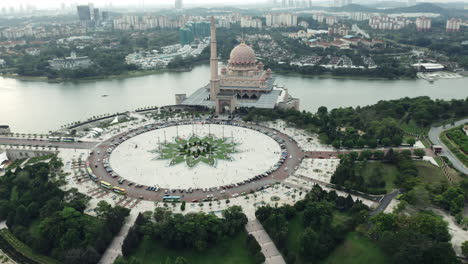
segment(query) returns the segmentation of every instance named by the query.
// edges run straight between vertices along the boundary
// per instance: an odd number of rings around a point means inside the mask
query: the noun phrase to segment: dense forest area
[[[62,165],[56,157],[50,163],[39,163],[22,168],[17,168],[14,172],[8,171],[0,180],[0,221],[6,220],[7,226],[16,237],[29,246],[37,253],[51,257],[65,263],[78,264],[97,263],[114,236],[119,232],[124,222],[125,217],[129,215],[129,210],[121,207],[113,207],[105,202],[100,202],[96,210],[96,218],[84,213],[90,198],[80,193],[75,188],[65,192],[59,188],[60,184],[58,174]]]
[[[369,208],[360,201],[355,201],[349,196],[346,197],[338,196],[335,191],[326,192],[319,185],[315,185],[303,200],[298,201],[294,206],[286,205],[279,207],[264,206],[258,208],[255,214],[257,218],[262,224],[278,248],[282,253],[288,263],[317,263],[328,256],[344,239],[347,233],[352,231],[356,226],[365,222],[367,218]],[[290,226],[298,216],[301,220],[296,227]],[[300,245],[298,248],[292,248],[293,243]],[[299,240],[294,243],[293,240]]]
[[[373,148],[379,146],[398,146],[402,144],[404,132],[401,126],[409,124],[423,128],[427,128],[434,122],[464,117],[468,115],[468,99],[446,101],[442,100],[433,100],[428,97],[417,97],[415,98],[405,98],[387,101],[380,101],[374,105],[359,107],[336,108],[330,111],[325,107],[321,106],[315,114],[305,111],[287,110],[241,109],[240,112],[245,114],[244,121],[266,121],[282,119],[295,126],[316,133],[320,134],[324,143],[331,144],[336,148],[344,147],[348,148],[369,146]]]
[[[154,212],[147,212],[143,214],[139,214],[134,226],[130,230],[122,246],[122,251],[125,258],[118,259],[119,264],[138,262],[143,257],[137,258],[134,257],[138,249],[146,240],[159,245],[168,250],[174,250],[180,253],[174,262],[179,263],[189,263],[191,262],[181,255],[185,252],[195,252],[202,255],[212,248],[215,248],[224,241],[230,241],[241,232],[245,232],[244,229],[247,222],[247,218],[240,206],[232,206],[222,212],[222,219],[212,214],[198,213],[178,214],[174,214],[167,208],[157,207]],[[242,241],[242,247],[246,246],[253,263],[263,263],[265,259],[256,240],[251,236],[247,236],[246,241]],[[225,259],[229,257],[226,254]]]

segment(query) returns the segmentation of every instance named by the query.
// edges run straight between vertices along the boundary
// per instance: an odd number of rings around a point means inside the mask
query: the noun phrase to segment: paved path
[[[380,202],[378,206],[375,210],[371,211],[370,215],[375,215],[381,212],[384,212],[385,210],[394,198],[401,193],[401,190],[395,190],[389,194],[385,195]]]
[[[281,254],[278,250],[273,242],[259,221],[255,217],[255,219],[249,221],[246,225],[246,229],[248,233],[253,235],[261,247],[261,250],[264,255],[266,260],[264,264],[286,264],[286,263]]]
[[[1,223],[0,221],[0,229],[8,228],[6,224],[6,221],[2,221]]]
[[[467,118],[454,122],[455,126],[450,124],[445,126],[445,129],[443,126],[435,127],[431,127],[430,131],[429,132],[429,138],[432,142],[434,144],[443,146],[443,149],[441,155],[447,157],[452,163],[455,168],[465,174],[468,174],[468,169],[450,150],[440,139],[440,134],[444,131],[454,127],[462,125],[468,122],[468,118]]]
[[[101,259],[98,264],[112,264],[118,256],[122,255],[122,244],[130,229],[134,224],[137,218],[137,214],[135,215],[130,214],[127,218],[125,223],[121,229],[119,233],[113,240],[106,250]]]

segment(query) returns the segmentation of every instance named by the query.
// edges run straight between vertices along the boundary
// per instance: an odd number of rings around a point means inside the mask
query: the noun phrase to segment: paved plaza
[[[295,174],[312,179],[314,179],[326,183],[331,183],[331,178],[336,169],[340,163],[340,159],[336,158],[324,159],[318,159],[308,158],[304,159]]]
[[[136,136],[125,141],[113,150],[110,156],[110,165],[117,174],[130,181],[149,186],[156,186],[169,189],[209,188],[238,183],[263,173],[272,168],[281,157],[281,149],[279,145],[273,138],[254,130],[237,126],[205,124],[173,126],[150,131]],[[163,142],[173,142],[176,137],[187,139],[194,135],[201,137],[207,137],[209,133],[219,138],[228,137],[236,144],[235,148],[236,152],[230,154],[232,160],[217,159],[215,167],[201,162],[192,168],[183,163],[170,165],[170,159],[158,159],[159,154],[155,153]]]
[[[262,124],[268,127],[276,129],[281,132],[293,138],[304,151],[335,151],[335,149],[331,146],[320,143],[319,138],[318,140],[318,135],[309,133],[302,129],[298,129],[287,125],[285,121],[281,120],[278,120],[274,122],[267,122]]]

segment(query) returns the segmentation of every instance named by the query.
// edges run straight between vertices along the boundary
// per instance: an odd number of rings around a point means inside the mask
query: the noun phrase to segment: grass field
[[[441,170],[437,167],[426,161],[414,161],[418,170],[418,175],[423,182],[428,183],[432,183],[444,181],[447,181],[447,179]]]
[[[201,252],[194,250],[178,250],[168,249],[161,245],[161,243],[145,237],[136,251],[132,256],[138,259],[142,264],[160,264],[169,263],[165,261],[169,258],[171,264],[179,256],[186,258],[192,264],[214,264],[218,263],[229,264],[254,264],[253,256],[250,255],[247,249],[246,244],[247,232],[242,232],[232,238],[230,238],[215,245],[213,245],[205,251]]]
[[[404,123],[404,122],[400,124],[400,128],[404,131],[406,132],[415,134],[420,135],[426,135],[428,132],[430,128],[429,127],[425,128],[423,128],[418,125],[413,121],[408,122],[410,123]]]
[[[323,264],[361,264],[365,263],[380,264],[385,264],[389,263],[388,259],[383,251],[375,244],[371,241],[364,237],[358,234],[353,232],[348,234],[343,243],[332,252],[330,256],[320,263]]]
[[[360,172],[366,182],[368,182],[374,170],[380,168],[382,173],[383,180],[384,180],[386,184],[385,186],[385,190],[389,193],[396,188],[394,183],[398,172],[397,168],[393,165],[379,162],[367,162]]]
[[[397,188],[395,185],[395,180],[397,176],[398,171],[395,165],[378,162],[368,162],[363,168],[361,172],[366,182],[372,174],[373,170],[380,167],[383,174],[383,179],[385,180],[386,184],[385,188],[388,193]],[[418,169],[418,175],[423,183],[433,183],[440,182],[448,180],[447,179],[441,170],[437,167],[426,161],[417,160],[413,161]]]

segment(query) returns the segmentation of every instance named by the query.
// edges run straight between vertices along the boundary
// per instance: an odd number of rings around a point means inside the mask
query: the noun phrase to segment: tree
[[[419,208],[423,209],[427,208],[430,204],[430,195],[429,191],[423,186],[419,185],[415,187],[405,195],[405,200],[406,200],[413,205]]]
[[[408,145],[413,146],[416,142],[414,138],[410,138],[407,140],[407,144],[410,144]]]
[[[174,263],[175,264],[189,264],[188,260],[185,258],[180,256],[178,257],[177,257]]]
[[[242,208],[239,206],[232,206],[225,210],[224,210],[222,214],[225,220],[225,226],[227,230],[227,233],[232,236],[233,235],[237,233],[246,225],[248,220],[246,215],[242,212]]]
[[[422,149],[416,149],[413,151],[414,155],[415,155],[419,158],[422,159],[425,155],[425,151]]]
[[[123,256],[128,256],[133,253],[135,249],[139,246],[141,239],[141,235],[137,229],[134,225],[129,231],[126,237],[123,242],[122,247],[122,252]]]
[[[390,146],[392,142],[390,138],[386,137],[382,139],[381,142],[383,146],[388,147]]]
[[[464,241],[461,246],[462,254],[466,257],[468,257],[468,241]]]
[[[316,259],[319,243],[319,237],[317,233],[311,228],[307,227],[302,235],[300,239],[300,254],[306,259],[310,261],[312,261]]]

